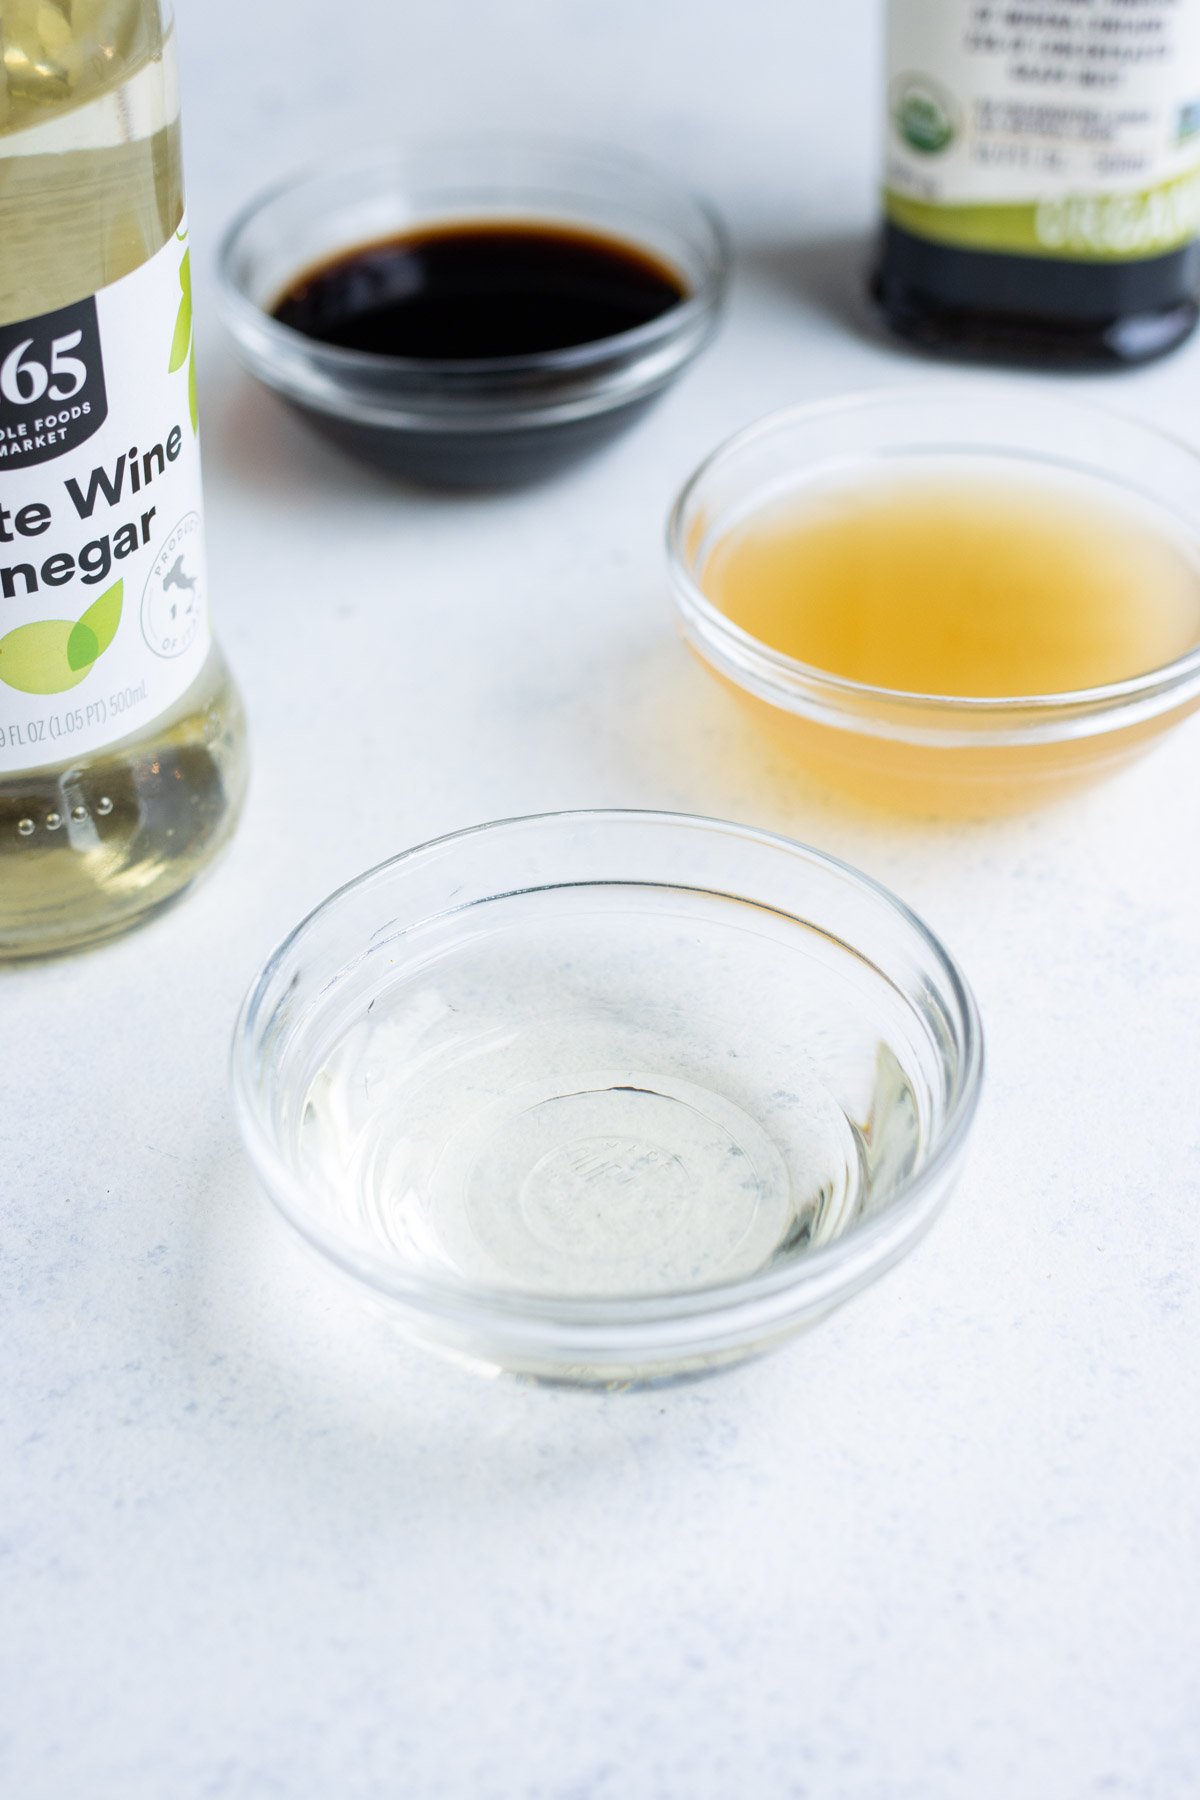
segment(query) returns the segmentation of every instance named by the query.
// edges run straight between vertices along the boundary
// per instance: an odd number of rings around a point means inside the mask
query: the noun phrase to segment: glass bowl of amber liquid
[[[1200,456],[1160,430],[1090,405],[1037,395],[1021,384],[978,381],[866,394],[779,412],[727,442],[689,480],[669,520],[669,556],[674,596],[685,639],[802,772],[871,804],[920,813],[968,816],[1020,810],[1107,774],[1148,748],[1200,705]]]

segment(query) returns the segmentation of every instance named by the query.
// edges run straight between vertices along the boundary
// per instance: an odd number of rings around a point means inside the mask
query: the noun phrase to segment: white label
[[[196,411],[190,270],[186,225],[158,254],[131,275],[81,302],[38,318],[0,327],[0,773],[68,762],[141,730],[176,703],[201,670],[210,648]]]
[[[1000,247],[1057,250],[1102,258],[1153,254],[1196,236],[1200,219],[1200,0],[937,0],[890,0],[888,42],[889,124],[886,186],[891,197],[919,208],[963,208],[961,241],[976,242],[987,221],[965,216],[968,208],[1026,208],[1005,220],[993,215]]]

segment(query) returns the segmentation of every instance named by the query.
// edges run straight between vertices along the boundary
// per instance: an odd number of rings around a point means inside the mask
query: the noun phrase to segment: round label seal
[[[141,622],[144,639],[155,655],[168,660],[186,653],[202,625],[205,615],[203,543],[200,514],[191,510],[174,526],[157,552],[144,589],[141,607]]]

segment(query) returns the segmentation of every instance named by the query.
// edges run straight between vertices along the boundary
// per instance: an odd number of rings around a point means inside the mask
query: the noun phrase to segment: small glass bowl
[[[1167,666],[1106,686],[1049,695],[985,698],[919,694],[863,684],[792,659],[735,625],[704,593],[704,565],[716,542],[760,509],[833,482],[843,491],[848,478],[931,471],[1057,479],[1104,504],[1133,507],[1200,559],[1200,458],[1191,448],[1150,426],[1084,403],[1037,396],[1021,385],[976,382],[871,393],[779,411],[724,443],[692,476],[673,509],[667,530],[672,592],[686,640],[786,752],[809,771],[867,801],[912,811],[969,816],[1014,811],[1052,798],[1116,769],[1200,706],[1200,645]]]
[[[255,200],[232,224],[222,246],[219,265],[221,310],[241,356],[250,371],[350,452],[405,478],[444,487],[508,487],[543,478],[629,426],[699,353],[715,329],[726,287],[731,258],[723,226],[708,205],[650,166],[612,150],[529,140],[484,137],[439,141],[367,155],[297,176]],[[273,318],[272,310],[297,277],[343,252],[425,226],[494,221],[565,226],[628,242],[678,272],[688,292],[678,305],[644,326],[585,344],[535,355],[446,361],[384,356],[323,345]]]
[[[958,1175],[979,1093],[983,1052],[976,1007],[956,964],[922,923],[879,885],[819,852],[744,826],[667,814],[594,811],[518,819],[459,833],[400,855],[333,894],[279,947],[252,986],[235,1030],[231,1079],[239,1123],[267,1193],[295,1232],[415,1341],[476,1367],[565,1383],[617,1386],[698,1374],[764,1350],[815,1322],[893,1265],[931,1225]]]

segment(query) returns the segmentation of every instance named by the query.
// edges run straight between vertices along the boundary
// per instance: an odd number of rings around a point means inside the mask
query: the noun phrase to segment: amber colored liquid
[[[952,478],[868,486],[777,507],[757,515],[716,544],[702,572],[705,591],[727,616],[758,639],[802,663],[873,686],[929,695],[1008,697],[1060,694],[1112,683],[1164,666],[1200,642],[1200,569],[1172,540],[1131,513],[1106,510],[1089,497],[1017,482],[994,484]]]
[[[1200,644],[1200,569],[1181,544],[1131,509],[1107,506],[1072,484],[945,475],[878,481],[778,503],[757,513],[716,542],[699,571],[704,592],[727,616],[760,641],[811,667],[875,687],[922,695],[1009,698],[1058,695],[1114,683],[1160,668]],[[1099,773],[1131,754],[1174,717],[1129,729],[1054,743],[961,743],[951,750],[822,726],[788,711],[751,701],[758,715],[810,769],[874,802],[933,810],[984,812],[1027,804],[1036,785],[1050,790]]]

